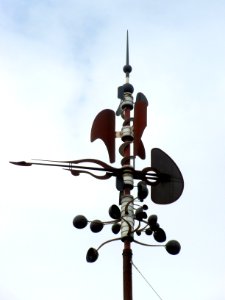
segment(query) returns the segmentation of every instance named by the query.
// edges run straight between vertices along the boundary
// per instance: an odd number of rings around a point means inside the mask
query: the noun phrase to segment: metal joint
[[[121,135],[122,141],[133,141],[134,137],[133,127],[129,126],[123,126],[121,131]]]
[[[126,92],[125,94],[124,92],[124,99],[122,103],[121,108],[124,109],[128,107],[131,111],[132,110],[134,105],[133,101],[133,97],[131,93]]]

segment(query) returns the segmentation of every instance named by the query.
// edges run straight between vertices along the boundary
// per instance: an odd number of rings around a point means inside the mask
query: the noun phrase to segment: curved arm
[[[141,245],[145,246],[154,247],[165,247],[165,245],[155,245],[142,243],[137,241],[138,240],[133,240],[133,242],[134,242]]]
[[[103,243],[96,249],[97,251],[106,244],[114,241],[121,240],[121,238],[114,238],[116,239],[112,239],[107,241]]]
[[[131,235],[130,234],[135,232],[135,230],[132,231],[132,228],[130,224],[126,219],[122,217],[121,219],[125,222],[126,222],[129,228],[129,230],[127,236]]]
[[[128,214],[128,207],[130,204],[130,203],[134,202],[135,199],[131,199],[133,200],[128,201],[125,207],[125,214]]]
[[[82,171],[74,169],[64,169],[70,171],[72,175],[77,176],[79,176],[81,172],[82,173],[88,174],[97,179],[100,179],[105,180],[110,178],[114,175],[111,173],[106,172],[106,174],[104,175],[96,175],[90,172],[86,171]]]
[[[134,232],[138,231],[141,226],[141,222],[140,220],[137,226],[135,230],[134,228]]]

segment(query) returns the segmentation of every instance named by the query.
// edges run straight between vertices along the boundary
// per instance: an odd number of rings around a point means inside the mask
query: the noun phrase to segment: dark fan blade
[[[138,156],[142,159],[145,159],[145,151],[141,138],[145,128],[147,125],[147,110],[148,102],[146,98],[142,93],[138,93],[136,99],[134,110],[134,124],[133,122],[134,130],[134,156]]]
[[[111,163],[115,162],[115,112],[109,109],[105,109],[100,112],[94,119],[91,131],[91,142],[92,142],[99,138],[100,139],[105,143],[109,156],[110,161]]]
[[[153,202],[157,204],[169,204],[175,202],[181,196],[184,187],[184,183],[182,175],[179,169],[173,160],[164,152],[158,148],[154,148],[151,152],[151,166],[156,169],[159,174],[159,183],[151,187],[151,197]]]

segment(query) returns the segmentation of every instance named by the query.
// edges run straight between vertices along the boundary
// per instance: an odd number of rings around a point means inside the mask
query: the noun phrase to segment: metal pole
[[[122,215],[124,218],[123,222],[121,222],[121,233],[123,237],[122,227],[125,227],[127,236],[122,239],[124,243],[123,256],[123,288],[124,300],[132,300],[132,261],[131,238],[130,233],[133,229],[134,223],[133,206],[132,197],[130,194],[130,192],[133,187],[133,175],[129,174],[129,178],[130,182],[125,185],[123,192],[124,197],[126,197],[122,199],[122,206],[124,210],[124,202],[127,207],[127,212],[123,210]],[[129,53],[128,30],[127,33],[127,37],[126,60],[126,64],[123,69],[126,74],[126,83],[124,87],[126,86],[126,91],[124,88],[124,95],[123,102],[124,100],[123,117],[127,127],[129,127],[131,133],[122,138],[123,141],[128,143],[124,149],[123,155],[126,160],[122,163],[122,167],[126,166],[130,166],[131,151],[130,144],[133,139],[131,132],[132,132],[132,128],[130,122],[130,112],[133,108],[133,99],[132,95],[133,91],[133,86],[129,82],[129,74],[132,69],[129,63]]]
[[[130,237],[128,237],[123,240],[124,244],[123,255],[123,290],[124,300],[132,300],[132,254]],[[130,165],[130,145],[126,145],[128,146],[124,149],[124,155],[127,159],[125,164]],[[130,120],[129,122],[130,116],[130,108],[125,108],[124,111],[124,118],[127,122],[127,126],[130,126]],[[130,196],[130,191],[131,187],[125,187],[124,191],[123,192],[124,196]],[[127,228],[127,232],[129,232],[129,227],[127,224],[128,219],[124,222],[125,227]],[[133,218],[133,210],[131,216],[130,213],[130,208],[129,211],[128,216]],[[130,226],[134,226],[129,222],[128,222]],[[128,206],[133,206],[133,203]],[[127,201],[130,201],[129,197]],[[133,219],[132,222],[133,224]]]
[[[123,257],[123,286],[124,300],[132,300],[132,254],[131,245],[130,241],[126,241],[124,242]]]

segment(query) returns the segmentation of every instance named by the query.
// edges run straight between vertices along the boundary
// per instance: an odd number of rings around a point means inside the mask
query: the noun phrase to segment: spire
[[[128,31],[127,29],[127,34],[126,49],[126,64],[123,68],[124,73],[126,74],[127,82],[129,82],[129,73],[131,73],[132,69],[132,68],[129,64],[129,38]]]
[[[134,90],[133,86],[129,83],[129,74],[131,73],[132,69],[131,65],[129,63],[129,40],[128,31],[127,29],[126,42],[126,63],[123,68],[123,70],[126,75],[126,83],[123,85],[118,87],[118,98],[122,100],[121,101],[118,108],[116,112],[116,115],[119,116],[122,112],[122,105],[124,104],[125,98],[125,94],[129,94],[130,95],[132,94]],[[127,105],[128,103],[132,110],[133,108],[133,103],[132,99],[126,101],[126,103]]]

